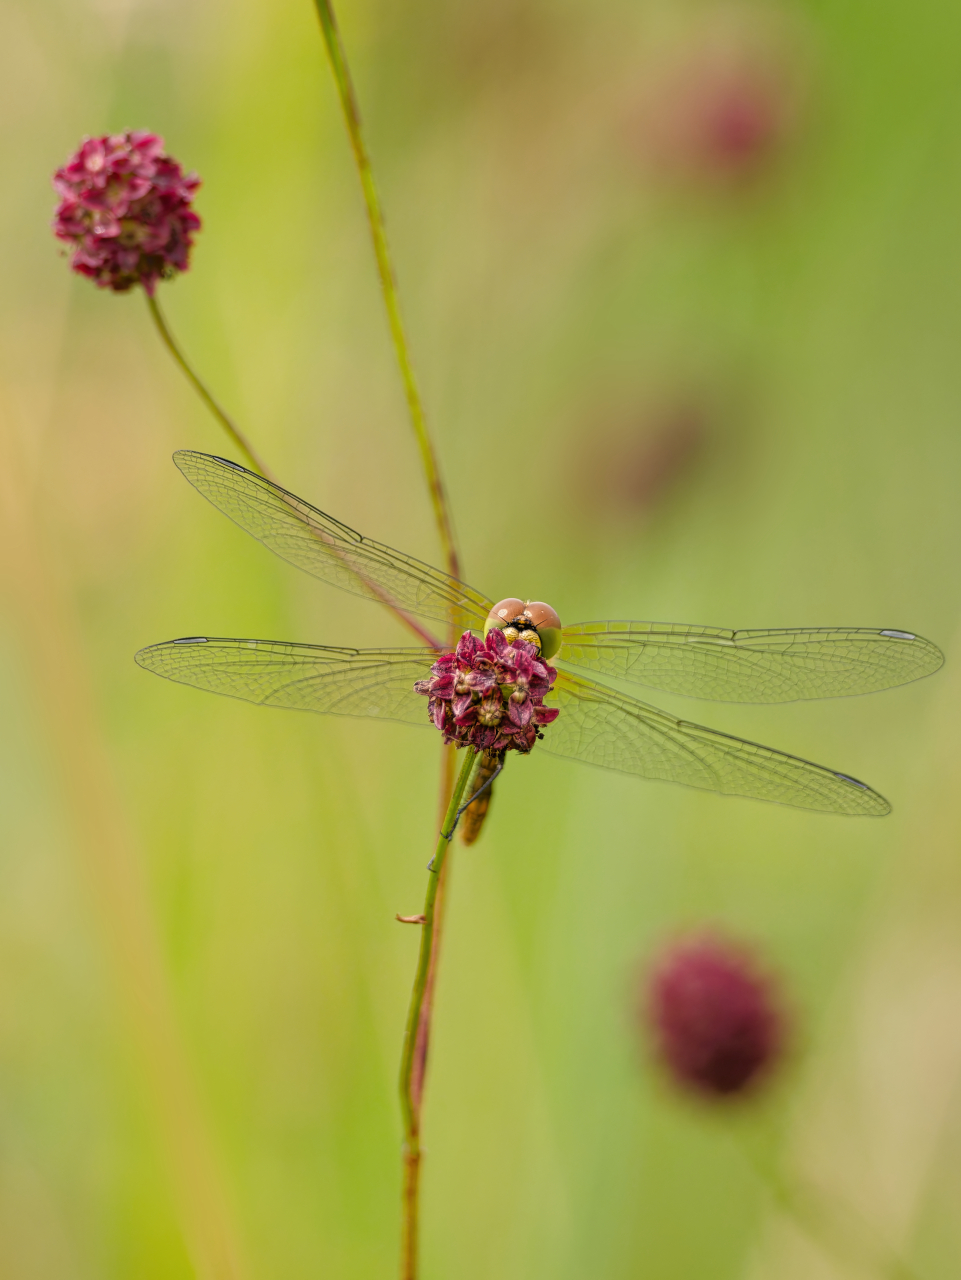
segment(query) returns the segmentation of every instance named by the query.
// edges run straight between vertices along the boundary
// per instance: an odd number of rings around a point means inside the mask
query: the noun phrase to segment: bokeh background
[[[943,645],[949,665],[931,681],[867,698],[776,708],[717,706],[652,695],[667,709],[863,776],[894,802],[885,821],[828,818],[595,772],[536,752],[504,774],[482,842],[455,857],[426,1116],[425,1280],[687,1280],[956,1275],[961,1264],[961,678],[957,671],[961,545],[961,12],[945,0],[753,0],[489,0],[343,0],[340,14],[369,129],[419,373],[452,498],[467,579],[488,593],[549,599],[565,620],[618,617],[754,626],[850,624],[914,629]],[[123,1277],[369,1280],[396,1273],[400,1129],[394,1082],[417,937],[392,917],[419,909],[435,822],[438,743],[428,731],[255,709],[157,681],[132,663],[138,646],[182,634],[240,635],[357,645],[406,641],[387,615],[285,567],[201,500],[169,462],[175,447],[227,450],[156,339],[141,296],[112,297],[71,276],[50,234],[50,173],[87,133],[148,127],[204,179],[194,268],[160,295],[189,353],[289,487],[364,532],[436,561],[434,532],[383,318],[355,176],[309,0],[4,0],[0,13],[3,186],[0,226],[0,1273],[23,1280]],[[637,973],[666,938],[706,921],[750,942],[782,976],[795,1023],[793,1060],[755,1105],[718,1111],[681,1100],[659,1077],[636,1025]],[[812,1231],[786,1216],[758,1170],[777,1167],[821,1197]]]

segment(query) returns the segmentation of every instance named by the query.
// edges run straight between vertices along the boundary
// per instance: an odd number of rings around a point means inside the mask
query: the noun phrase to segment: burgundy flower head
[[[518,639],[511,645],[496,627],[483,640],[466,631],[454,651],[444,654],[432,665],[430,677],[415,684],[414,691],[428,697],[429,718],[444,735],[444,742],[493,752],[512,750],[527,753],[540,735],[538,727],[551,723],[559,714],[558,709],[543,706],[543,699],[553,686],[557,671],[541,660],[535,647]]]
[[[779,1059],[783,1045],[783,1020],[775,986],[746,949],[716,936],[703,935],[674,943],[661,957],[649,979],[646,1012],[655,1036],[660,1057],[677,1083],[702,1095],[717,1098],[743,1094],[755,1087]]]
[[[158,280],[188,269],[193,236],[202,223],[190,203],[201,181],[195,173],[184,174],[179,163],[163,153],[163,138],[140,130],[120,134],[85,139],[78,151],[54,176],[54,186],[61,198],[52,224],[57,238],[72,246],[71,265],[75,271],[94,280],[98,286],[123,293],[139,283],[152,295]]]

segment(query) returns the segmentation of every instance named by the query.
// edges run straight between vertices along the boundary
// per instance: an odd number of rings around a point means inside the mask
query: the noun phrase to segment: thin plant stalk
[[[270,480],[274,480],[273,475],[245,436],[219,404],[189,362],[173,335],[155,296],[145,292],[149,311],[163,343],[198,394],[255,471]]]
[[[422,1000],[413,1054],[412,1091],[418,1127],[420,1118],[432,1020],[434,995],[445,917],[450,860],[446,855],[438,871],[433,921],[433,936],[426,983]],[[446,808],[451,799],[455,782],[457,748],[452,744],[443,748],[439,807],[441,816],[440,831],[449,830],[449,820],[446,816]]]
[[[438,892],[445,872],[447,856],[457,815],[475,762],[476,750],[469,746],[454,786],[429,869],[418,960],[407,1019],[400,1075],[400,1090],[405,1139],[404,1162],[402,1260],[401,1273],[403,1280],[417,1280],[419,1178],[421,1159],[420,1136],[420,1115],[427,1041],[423,1020],[425,1001],[431,981],[432,960],[435,956],[435,924],[438,907]]]
[[[358,102],[331,0],[315,0],[323,37],[331,65],[360,182],[389,326],[448,573],[459,579],[460,571],[453,527],[436,453],[428,428],[400,308],[396,276],[390,253],[383,214],[362,125]],[[401,1075],[405,1130],[402,1273],[406,1280],[416,1275],[418,1200],[420,1156],[419,1137],[421,1108],[447,888],[447,841],[441,856],[436,858],[429,888],[430,913],[422,933],[420,957],[405,1039]],[[447,830],[470,771],[466,762],[454,787],[454,752],[450,747],[445,753],[440,786],[440,808],[449,800],[443,831]],[[449,637],[452,648],[456,640],[456,627],[452,618]]]
[[[345,119],[348,134],[362,189],[378,272],[392,340],[402,379],[410,417],[431,499],[439,536],[448,571],[455,578],[459,577],[459,562],[451,519],[436,453],[427,425],[426,416],[416,379],[400,308],[396,278],[387,240],[383,213],[364,136],[358,103],[331,0],[316,0],[318,15]]]

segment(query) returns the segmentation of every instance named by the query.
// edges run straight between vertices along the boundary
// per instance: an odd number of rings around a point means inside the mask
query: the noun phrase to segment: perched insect
[[[425,643],[419,647],[360,649],[248,639],[189,637],[151,646],[135,655],[140,666],[178,682],[263,705],[434,725],[450,740],[484,750],[472,789],[487,788],[467,810],[466,835],[475,838],[490,796],[490,780],[512,750],[525,754],[539,740],[547,752],[651,779],[837,814],[882,816],[891,810],[887,800],[865,784],[842,772],[677,718],[606,685],[575,675],[567,666],[583,668],[671,693],[730,702],[771,703],[867,693],[900,685],[935,672],[944,660],[936,645],[910,632],[892,629],[822,628],[733,631],[701,626],[629,621],[589,622],[563,626],[553,607],[512,598],[497,603],[438,569],[362,536],[307,503],[234,462],[184,450],[174,456],[180,471],[209,501],[282,558],[326,582],[389,605],[409,620],[412,615],[465,630],[453,652],[412,621]]]

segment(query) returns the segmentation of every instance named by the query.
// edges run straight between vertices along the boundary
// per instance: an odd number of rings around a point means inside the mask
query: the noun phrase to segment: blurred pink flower
[[[484,641],[465,631],[454,651],[444,654],[432,665],[430,678],[416,683],[413,690],[428,697],[429,717],[444,735],[444,743],[469,744],[492,753],[510,750],[529,752],[539,736],[538,727],[552,722],[560,711],[541,705],[556,679],[556,670],[540,659],[535,647],[519,639],[510,644],[499,628],[493,627]]]
[[[745,64],[706,61],[699,66],[695,64],[679,71],[674,81],[664,85],[660,109],[652,118],[652,140],[663,161],[678,168],[723,178],[739,178],[758,170],[780,146],[786,127],[786,105],[781,85],[771,70]]]
[[[70,264],[75,271],[94,280],[98,286],[123,293],[139,283],[152,295],[158,280],[188,269],[193,235],[202,225],[190,203],[201,181],[195,173],[184,174],[179,163],[163,153],[164,143],[159,136],[139,130],[120,134],[85,139],[78,151],[54,176],[54,186],[61,198],[53,224],[56,237],[73,247]]]
[[[753,6],[721,8],[693,26],[682,41],[650,62],[629,111],[630,129],[636,146],[663,174],[702,185],[743,186],[767,170],[786,150],[801,121],[809,94],[810,68],[804,27],[775,6],[761,10]]]
[[[655,1038],[659,1057],[677,1084],[713,1099],[741,1095],[755,1088],[781,1058],[784,1040],[784,1020],[775,985],[746,948],[712,934],[702,934],[672,943],[657,961],[647,983],[645,1017]]]

